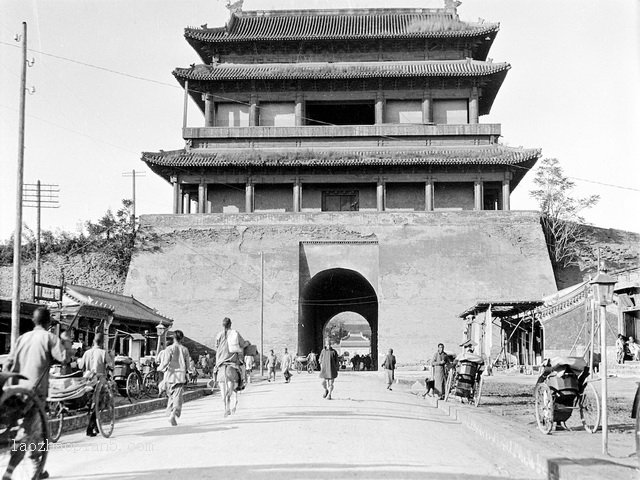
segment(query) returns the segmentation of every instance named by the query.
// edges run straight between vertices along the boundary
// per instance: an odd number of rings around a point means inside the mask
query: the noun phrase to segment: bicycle
[[[33,389],[15,385],[5,385],[10,380],[27,380],[24,376],[17,373],[0,373],[0,453],[0,469],[1,473],[9,472],[13,466],[13,474],[9,476],[14,479],[39,479],[47,460],[48,425],[43,403]]]

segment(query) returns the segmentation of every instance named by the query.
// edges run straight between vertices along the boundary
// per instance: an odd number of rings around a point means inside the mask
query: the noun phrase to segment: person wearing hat
[[[454,365],[462,361],[467,361],[480,364],[484,364],[484,360],[483,357],[474,353],[474,348],[477,344],[469,339],[460,345],[464,350],[462,354],[455,358]]]

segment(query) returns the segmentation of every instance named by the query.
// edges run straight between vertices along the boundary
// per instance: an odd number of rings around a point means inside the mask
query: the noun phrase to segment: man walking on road
[[[193,363],[188,350],[182,343],[185,334],[180,330],[176,330],[174,334],[174,341],[172,345],[166,348],[160,365],[159,370],[164,372],[164,380],[166,386],[168,397],[167,411],[171,425],[176,426],[178,421],[175,419],[180,417],[183,403],[183,394],[184,388],[187,382],[187,370],[194,368]]]
[[[276,370],[277,358],[273,350],[270,350],[270,354],[267,358],[267,363],[266,365],[268,373],[268,382],[272,382],[271,381],[273,375],[273,380],[275,383],[276,375]]]
[[[48,394],[49,376],[49,369],[54,360],[64,363],[73,356],[71,350],[67,350],[58,337],[48,331],[51,321],[49,309],[40,306],[34,312],[33,317],[34,329],[19,337],[16,344],[10,353],[4,366],[5,371],[19,373],[27,379],[20,380],[19,385],[32,389],[44,406]],[[11,479],[15,469],[24,458],[27,451],[29,459],[36,469],[39,464],[39,452],[28,448],[21,448],[21,446],[30,447],[31,444],[22,443],[30,440],[26,438],[19,441],[14,440],[14,446],[9,453],[10,457],[3,479]],[[31,426],[40,419],[34,407],[26,412],[21,429],[27,432],[31,430]],[[38,478],[49,478],[48,472],[43,470]]]
[[[288,348],[285,348],[281,362],[281,366],[284,378],[286,383],[290,383],[291,374],[290,370],[292,362],[291,356],[288,352]]]
[[[93,347],[85,352],[77,365],[85,372],[93,372],[97,377],[100,382],[106,377],[108,367],[113,368],[113,358],[107,353],[103,347],[104,341],[104,335],[101,333],[96,333],[93,342]],[[96,420],[95,408],[91,408],[91,413],[88,426],[85,434],[92,437],[97,435],[98,431]]]
[[[387,390],[392,390],[391,386],[394,380],[394,372],[396,364],[396,359],[393,353],[393,349],[390,348],[386,356],[382,366],[385,370],[387,381]]]
[[[445,388],[447,368],[449,361],[448,355],[444,351],[444,344],[440,343],[436,352],[433,357],[431,364],[433,366],[434,388],[434,394],[437,395],[439,399],[443,399],[445,394]]]
[[[242,368],[244,357],[244,350],[250,343],[245,341],[238,331],[231,328],[232,323],[229,317],[225,317],[222,322],[223,330],[219,332],[216,338],[216,371],[224,366],[229,365],[237,369],[239,378],[237,390],[239,391],[245,388],[244,381],[244,372]]]
[[[332,399],[332,394],[334,387],[334,381],[338,374],[338,367],[339,361],[337,352],[331,347],[331,342],[328,337],[325,342],[325,346],[320,355],[319,361],[321,370],[319,377],[323,379],[322,383],[324,390],[323,398]]]

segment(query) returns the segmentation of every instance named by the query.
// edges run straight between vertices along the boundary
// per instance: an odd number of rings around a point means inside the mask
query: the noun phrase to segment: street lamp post
[[[157,346],[156,353],[159,353],[162,349],[164,342],[164,335],[166,331],[166,327],[161,322],[156,326],[157,340]]]
[[[601,353],[600,374],[602,381],[602,448],[602,454],[608,454],[608,426],[607,403],[607,375],[606,332],[606,306],[613,302],[613,292],[616,279],[608,275],[604,271],[599,271],[595,278],[590,283],[592,288],[595,304],[600,305],[599,314],[601,345]]]

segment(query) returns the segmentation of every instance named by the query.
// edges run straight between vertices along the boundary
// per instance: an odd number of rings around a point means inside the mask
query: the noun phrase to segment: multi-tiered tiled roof
[[[499,28],[499,23],[486,23],[482,21],[475,23],[461,21],[456,13],[445,9],[421,9],[360,9],[312,10],[240,11],[232,14],[228,23],[223,27],[209,28],[205,26],[198,28],[189,27],[185,29],[185,38],[202,56],[205,52],[205,44],[217,44],[238,42],[348,40],[385,39],[478,39],[473,58],[484,59]]]

